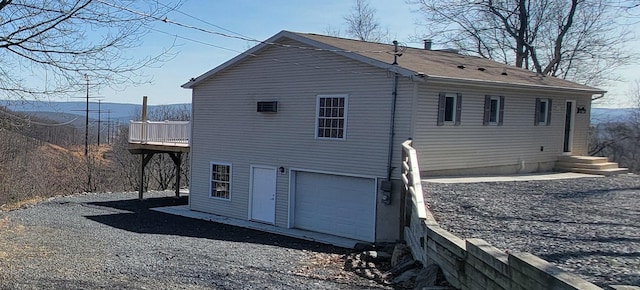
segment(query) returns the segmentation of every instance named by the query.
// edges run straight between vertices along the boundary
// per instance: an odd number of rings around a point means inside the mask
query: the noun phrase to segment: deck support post
[[[146,154],[144,153],[140,154],[141,157],[139,183],[139,200],[143,200],[144,184],[144,175],[145,168],[149,161],[150,161],[154,154],[154,152],[151,152]]]
[[[171,152],[167,152],[170,157],[173,161],[175,166],[175,197],[179,199],[180,191],[181,168],[182,153],[180,152],[176,152],[175,154]]]

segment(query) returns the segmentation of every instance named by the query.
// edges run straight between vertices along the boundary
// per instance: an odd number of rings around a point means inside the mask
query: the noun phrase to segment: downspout
[[[387,180],[390,181],[391,179],[393,167],[392,164],[392,158],[393,154],[394,146],[393,142],[395,134],[395,124],[396,106],[397,94],[398,82],[399,78],[398,73],[394,73],[393,89],[392,96],[392,106],[390,126],[388,157]]]
[[[391,204],[391,197],[392,185],[391,180],[393,167],[392,164],[392,160],[394,147],[393,144],[395,133],[395,119],[396,111],[397,95],[399,76],[397,72],[394,72],[393,86],[392,97],[392,107],[390,119],[389,138],[388,154],[387,169],[387,181],[382,183],[382,188],[385,193],[383,194],[382,201],[387,204]],[[398,42],[393,40],[394,48],[394,61],[392,65],[397,66],[398,51]]]

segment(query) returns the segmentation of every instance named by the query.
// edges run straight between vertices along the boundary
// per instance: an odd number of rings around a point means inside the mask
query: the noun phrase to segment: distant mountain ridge
[[[32,114],[32,115],[57,121],[64,122],[74,118],[78,116],[82,117],[82,122],[84,122],[86,106],[86,102],[81,101],[63,102],[41,101],[26,101],[0,100],[0,106],[3,106],[12,111]],[[113,121],[117,121],[124,123],[135,118],[135,116],[140,114],[142,105],[136,104],[113,103],[101,102],[99,107],[99,102],[89,101],[89,118],[92,120],[98,120],[98,108],[101,112],[100,117],[105,122],[109,117]],[[149,112],[155,108],[164,107],[179,109],[187,108],[189,110],[192,108],[190,103],[181,104],[159,105],[148,106]]]
[[[591,124],[596,124],[610,122],[626,122],[638,108],[591,108]]]

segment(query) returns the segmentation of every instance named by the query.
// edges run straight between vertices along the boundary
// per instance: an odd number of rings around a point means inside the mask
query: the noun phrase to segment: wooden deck
[[[140,172],[139,199],[143,199],[144,170],[147,164],[155,154],[168,154],[173,161],[175,166],[176,190],[176,197],[179,196],[182,154],[190,152],[190,130],[191,126],[189,121],[163,121],[159,122],[149,121],[131,121],[129,129],[129,149],[130,153],[140,155]]]
[[[189,121],[131,121],[129,128],[129,138],[130,148],[137,149],[145,148],[159,150],[167,150],[173,152],[189,152],[179,148],[189,148],[190,142],[190,130],[191,126]]]

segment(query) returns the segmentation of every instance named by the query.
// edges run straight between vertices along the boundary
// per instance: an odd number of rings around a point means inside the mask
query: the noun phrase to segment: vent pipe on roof
[[[424,49],[427,50],[431,50],[432,44],[432,40],[430,39],[425,39],[423,40],[424,44]]]

